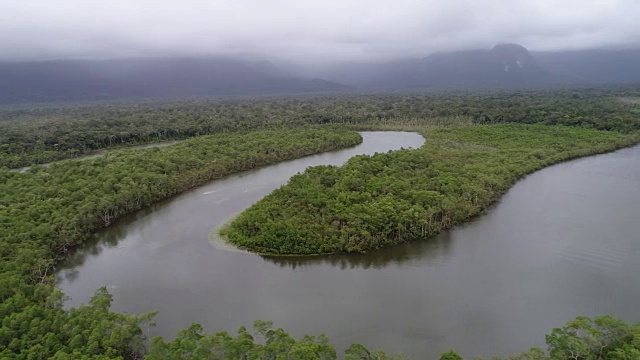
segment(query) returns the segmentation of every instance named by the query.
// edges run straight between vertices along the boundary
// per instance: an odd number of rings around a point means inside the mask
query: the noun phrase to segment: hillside
[[[98,100],[111,99],[165,97],[273,94],[316,92],[349,90],[348,86],[319,79],[307,80],[287,76],[275,70],[269,63],[259,62],[249,62],[231,59],[135,59],[131,60],[86,61],[64,61],[0,63],[0,104],[32,102]]]
[[[614,50],[592,50],[545,52],[531,52],[521,45],[515,44],[499,44],[490,49],[481,49],[434,53],[423,58],[403,59],[382,63],[369,62],[357,63],[343,63],[335,66],[321,74],[322,77],[366,89],[448,88],[482,87],[487,88],[531,87],[600,84],[625,84],[640,83],[640,49]]]
[[[590,83],[611,84],[621,84],[640,83],[640,49],[628,49],[626,50],[593,50],[550,52],[538,52],[533,54],[540,65],[554,72],[574,77]]]

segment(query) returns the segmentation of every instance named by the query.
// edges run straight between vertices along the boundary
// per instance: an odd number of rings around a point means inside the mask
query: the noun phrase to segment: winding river
[[[214,182],[127,217],[97,235],[94,240],[71,256],[58,273],[60,286],[71,299],[66,306],[85,304],[96,289],[105,284],[114,296],[113,310],[136,313],[158,310],[157,325],[150,334],[169,337],[196,321],[210,331],[234,330],[257,319],[268,320],[296,335],[325,333],[340,349],[355,342],[394,353],[401,351],[411,358],[436,358],[442,352],[452,348],[469,357],[513,353],[544,344],[544,334],[578,315],[613,314],[634,322],[640,317],[640,146],[556,165],[532,174],[516,184],[500,202],[477,220],[428,239],[360,255],[272,258],[223,249],[208,239],[213,229],[287,181],[289,177],[311,165],[340,164],[355,155],[420,146],[425,139],[414,133],[363,133],[364,143],[354,148],[312,156],[240,174]]]

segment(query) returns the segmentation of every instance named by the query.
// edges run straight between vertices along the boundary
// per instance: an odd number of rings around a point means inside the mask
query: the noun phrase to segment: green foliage
[[[289,128],[320,124],[347,124],[359,129],[394,129],[421,126],[443,126],[504,123],[540,123],[550,125],[567,125],[625,132],[640,130],[640,109],[637,105],[640,91],[637,87],[618,87],[515,91],[451,92],[411,92],[388,94],[302,96],[231,100],[195,100],[175,102],[128,102],[97,104],[18,106],[0,108],[0,166],[15,168],[94,153],[102,149],[157,142],[223,132]]]
[[[38,284],[33,287],[35,298],[29,299],[21,294],[4,301],[0,308],[3,314],[0,330],[0,359],[126,359],[135,358],[144,351],[144,335],[141,329],[142,325],[151,323],[154,313],[137,316],[121,314],[109,311],[111,303],[111,297],[104,288],[99,289],[93,297],[89,305],[65,311],[62,308],[62,304],[58,299],[52,303],[38,301],[41,296],[59,298],[59,291],[50,285]]]
[[[221,332],[210,335],[204,335],[202,327],[197,324],[191,325],[189,329],[180,332],[175,340],[167,343],[161,338],[154,338],[149,353],[144,357],[148,360],[208,359],[215,360],[233,360],[237,359],[256,360],[333,360],[337,359],[337,353],[324,334],[317,337],[311,336],[305,336],[301,339],[296,339],[281,329],[273,330],[270,322],[256,321],[254,325],[254,332],[250,333],[242,326],[235,337],[225,332]],[[400,357],[396,358],[379,351],[372,352],[360,345],[352,345],[345,353],[345,360],[388,360],[401,359]]]
[[[559,328],[553,329],[551,333],[545,337],[548,348],[548,355],[540,349],[532,349],[527,352],[514,356],[494,359],[518,360],[640,360],[640,323],[630,324],[610,316],[604,316],[593,319],[581,316]]]
[[[216,101],[204,100],[169,103],[135,103],[0,108],[0,359],[140,359],[148,349],[143,328],[152,324],[153,313],[135,316],[110,312],[112,296],[101,287],[87,306],[63,310],[64,294],[51,283],[56,262],[100,227],[107,226],[119,217],[200,184],[239,171],[323,151],[355,145],[361,138],[343,129],[422,129],[429,140],[423,149],[353,158],[345,167],[317,167],[308,170],[239,217],[225,232],[230,239],[253,250],[274,253],[324,253],[340,251],[361,251],[428,236],[481,212],[524,174],[565,159],[611,150],[638,140],[621,134],[640,130],[639,90],[634,88],[469,93],[410,93],[251,99]],[[253,333],[242,327],[235,336],[223,332],[207,335],[198,324],[180,332],[174,341],[152,339],[148,359],[337,359],[336,351],[325,336],[295,338],[267,322],[255,322]],[[549,353],[536,348],[510,359],[640,360],[640,326],[627,324],[611,318],[579,318],[548,335]],[[24,173],[2,170],[80,156],[106,149],[186,138],[193,138],[166,148],[108,151],[103,158],[60,162],[48,167],[36,166]],[[383,360],[396,358],[355,344],[345,351],[344,360]],[[575,128],[513,125],[458,127],[493,123],[535,123],[618,131],[613,133]],[[442,359],[460,359],[454,352],[448,352]],[[317,123],[339,130],[318,129]],[[424,130],[445,126],[453,129]]]
[[[451,351],[446,352],[441,355],[440,360],[463,360],[463,358],[453,350],[449,350]]]
[[[154,338],[150,352],[146,355],[147,360],[174,359],[232,359],[263,360],[298,359],[329,360],[337,359],[337,353],[324,334],[317,337],[307,336],[297,340],[281,329],[273,330],[271,322],[256,321],[252,333],[242,326],[235,337],[225,332],[205,335],[201,326],[195,323],[188,329],[180,332],[174,341],[166,342],[161,338]],[[554,329],[547,337],[548,352],[535,348],[520,354],[504,357],[495,357],[491,360],[638,360],[640,351],[640,324],[630,324],[609,316],[604,316],[593,319],[581,317],[569,322],[561,328]],[[372,351],[359,344],[354,344],[345,350],[344,360],[384,360],[405,359],[402,355],[392,356],[381,351]],[[440,356],[440,360],[463,360],[463,357],[451,349]]]
[[[634,329],[637,336],[638,329],[618,319],[606,315],[593,320],[586,317],[580,317],[568,323],[564,327],[553,330],[551,334],[546,336],[546,341],[549,347],[551,357],[555,359],[574,358],[588,360],[594,360],[614,358],[618,357],[623,359],[627,356],[637,352],[632,343],[634,339]]]
[[[494,125],[436,129],[422,133],[428,140],[420,150],[405,150],[353,158],[343,167],[325,166],[314,167],[291,178],[288,184],[282,187],[249,208],[220,231],[229,242],[251,251],[270,254],[314,254],[344,252],[361,252],[407,241],[429,237],[444,229],[477,215],[498,199],[516,180],[533,171],[557,162],[575,157],[608,151],[631,144],[637,138],[617,133],[559,126],[525,125]]]
[[[121,216],[208,181],[228,174],[314,153],[355,145],[362,140],[356,132],[308,129],[269,131],[254,133],[231,133],[194,138],[170,147],[141,150],[121,150],[102,158],[62,162],[47,168],[35,167],[24,173],[0,170],[0,316],[0,358],[90,358],[101,355],[111,358],[135,358],[144,351],[143,336],[139,324],[150,319],[109,312],[111,297],[104,288],[98,290],[88,306],[68,311],[62,311],[63,294],[51,284],[54,266],[70,249],[82,243],[94,230],[108,225]]]

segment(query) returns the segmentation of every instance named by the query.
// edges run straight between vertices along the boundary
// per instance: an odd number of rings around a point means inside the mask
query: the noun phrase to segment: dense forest
[[[55,264],[93,232],[114,222],[117,218],[215,178],[288,159],[359,144],[361,137],[351,130],[380,129],[420,130],[428,139],[424,148],[353,158],[345,167],[316,167],[292,178],[291,182],[244,213],[224,231],[229,238],[256,251],[274,253],[318,253],[365,250],[429,235],[477,214],[503,194],[518,178],[541,167],[573,157],[608,151],[637,142],[640,125],[640,89],[636,88],[585,89],[436,93],[407,93],[243,99],[199,99],[191,101],[20,106],[0,107],[0,359],[138,359],[146,356],[152,359],[239,359],[335,359],[338,354],[323,336],[296,339],[281,330],[272,330],[269,323],[258,322],[253,332],[243,328],[234,336],[224,332],[205,336],[197,324],[179,334],[175,340],[167,342],[158,338],[147,344],[145,328],[153,324],[153,313],[134,316],[109,311],[112,296],[102,287],[88,305],[70,310],[63,309],[64,295],[54,284]],[[594,320],[580,318],[547,336],[548,353],[536,349],[513,359],[636,359],[640,347],[638,326],[605,317]],[[354,345],[345,353],[345,359],[392,359],[389,355]],[[105,151],[104,157],[56,162],[49,167],[35,166],[23,173],[3,169],[39,164]],[[175,139],[188,139],[165,148],[137,149],[114,149]],[[460,359],[452,351],[442,359]],[[332,241],[319,241],[315,230]]]
[[[343,167],[323,166],[310,168],[245,211],[220,232],[231,243],[255,252],[271,254],[322,254],[340,252],[362,252],[407,241],[428,237],[478,214],[495,201],[518,179],[524,175],[548,165],[570,158],[608,151],[637,142],[637,136],[574,127],[534,125],[480,125],[439,129],[422,132],[428,142],[419,150],[404,150],[369,156],[354,157]]]
[[[610,88],[467,92],[404,92],[384,94],[301,96],[295,97],[269,97],[250,99],[200,99],[176,102],[107,103],[0,107],[0,167],[15,168],[93,153],[102,149],[163,141],[222,132],[289,128],[317,124],[349,124],[361,129],[371,126],[399,123],[429,125],[463,121],[482,124],[507,122],[578,126],[606,130],[628,132],[640,130],[640,109],[634,101],[640,98],[639,88]]]
[[[75,246],[85,241],[89,234],[101,227],[109,226],[116,218],[213,179],[244,170],[310,154],[351,146],[361,142],[361,137],[356,132],[321,130],[281,130],[206,136],[191,139],[170,147],[139,150],[121,150],[100,158],[62,162],[46,168],[37,166],[24,173],[0,170],[0,296],[2,300],[0,307],[0,357],[4,359],[17,358],[47,358],[66,354],[78,359],[74,352],[84,355],[133,358],[141,352],[141,330],[136,324],[141,319],[105,311],[105,303],[110,296],[103,291],[98,293],[91,306],[66,312],[61,309],[63,295],[54,287],[52,275],[57,261]]]

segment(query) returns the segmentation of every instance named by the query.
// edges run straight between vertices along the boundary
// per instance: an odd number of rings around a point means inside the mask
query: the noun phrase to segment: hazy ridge
[[[499,44],[492,48],[432,54],[421,59],[406,59],[383,63],[341,63],[297,73],[286,66],[263,61],[251,61],[229,58],[153,58],[106,60],[66,60],[35,62],[0,62],[0,104],[36,102],[100,100],[139,98],[278,94],[348,91],[353,90],[393,90],[425,88],[480,87],[501,88],[601,84],[640,83],[640,50],[591,50],[531,53],[523,46],[516,44]]]

